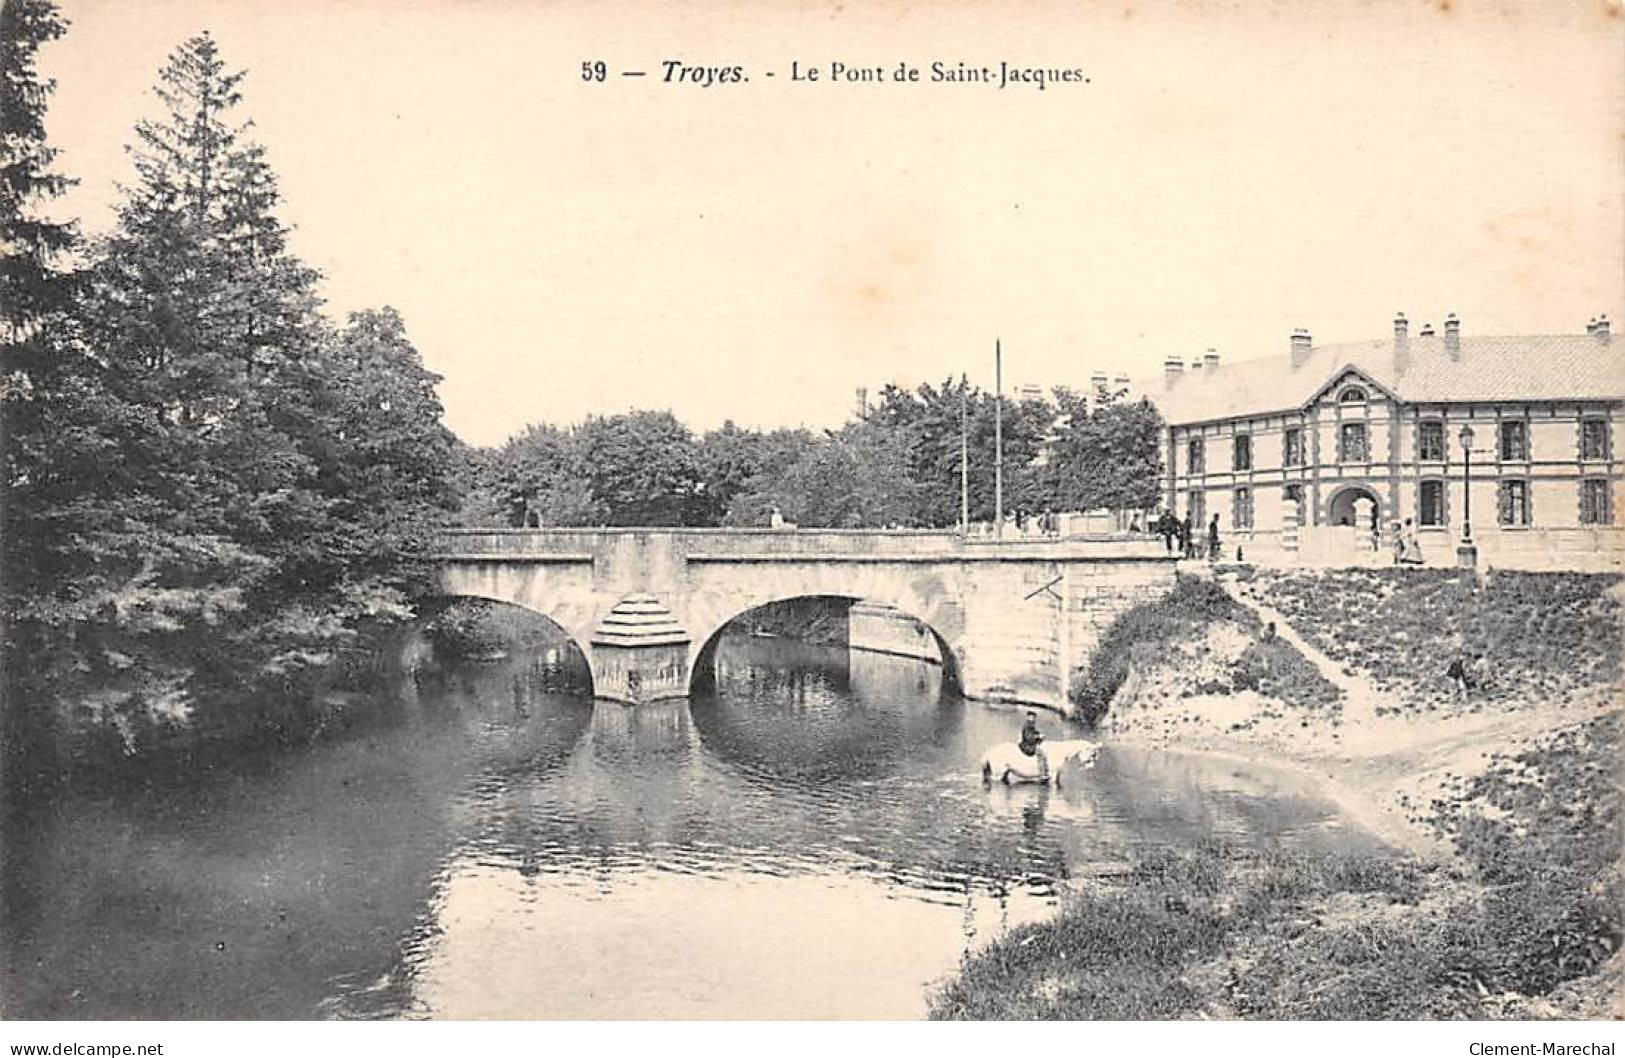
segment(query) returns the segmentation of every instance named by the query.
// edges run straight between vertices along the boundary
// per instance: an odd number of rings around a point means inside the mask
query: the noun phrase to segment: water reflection
[[[986,746],[1015,737],[1022,714],[945,698],[938,667],[906,659],[761,639],[727,638],[719,646],[716,690],[692,700],[632,707],[547,694],[541,671],[525,659],[468,667],[405,689],[396,722],[348,740],[133,798],[66,803],[7,824],[4,1008],[7,1017],[912,1017],[923,1012],[928,984],[952,971],[962,953],[1012,924],[1052,914],[1062,884],[1116,869],[1140,847],[1188,844],[1213,835],[1256,844],[1372,845],[1295,779],[1200,758],[1107,747],[1094,770],[1068,769],[1062,789],[982,787],[975,766]]]

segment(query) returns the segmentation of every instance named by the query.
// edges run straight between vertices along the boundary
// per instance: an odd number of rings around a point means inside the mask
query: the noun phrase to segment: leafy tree
[[[739,499],[742,508],[766,511],[778,506],[786,519],[801,526],[847,528],[913,525],[919,490],[908,474],[905,451],[896,446],[892,431],[862,423],[851,425],[806,449],[798,460],[778,477]]]
[[[1112,509],[1122,510],[1155,508],[1161,501],[1161,439],[1164,421],[1148,401],[1127,402],[1114,394],[1101,392],[1092,405],[1068,390],[1056,393],[1061,417],[1045,468],[1045,487],[1057,509],[1082,510]]]
[[[961,462],[962,430],[968,459],[968,490],[971,519],[990,522],[995,515],[998,402],[995,397],[973,387],[963,378],[945,380],[939,388],[925,383],[912,392],[888,385],[882,392],[878,406],[866,422],[870,427],[887,431],[893,443],[907,452],[907,465],[917,503],[911,519],[917,524],[942,527],[958,524],[961,511]],[[1036,510],[1046,502],[1036,464],[1055,413],[1047,402],[1006,399],[1002,407],[1004,510]]]
[[[782,429],[764,433],[740,428],[729,420],[719,429],[705,435],[699,443],[697,458],[701,480],[693,514],[688,525],[759,525],[764,523],[770,511],[740,506],[737,500],[783,475],[815,441],[808,431]]]
[[[692,433],[669,412],[634,411],[607,417],[589,417],[573,436],[590,496],[608,524],[631,526],[681,526],[700,482],[696,445]]]
[[[481,489],[490,496],[489,502],[500,524],[511,525],[583,526],[599,524],[605,520],[601,506],[592,498],[576,439],[569,432],[550,426],[535,424],[487,455]]]

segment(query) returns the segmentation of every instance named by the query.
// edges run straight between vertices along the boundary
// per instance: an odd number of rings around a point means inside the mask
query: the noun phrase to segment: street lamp
[[[1463,537],[1457,548],[1458,566],[1465,568],[1476,568],[1477,549],[1472,539],[1470,521],[1470,467],[1472,444],[1474,437],[1474,432],[1470,424],[1463,424],[1458,436],[1464,456],[1463,471]]]

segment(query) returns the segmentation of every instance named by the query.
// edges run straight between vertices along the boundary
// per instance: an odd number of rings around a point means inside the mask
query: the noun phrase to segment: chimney
[[[1611,340],[1610,322],[1605,314],[1598,317],[1592,332],[1598,342],[1605,345],[1610,344]]]
[[[1103,372],[1096,372],[1091,374],[1090,379],[1090,388],[1091,394],[1097,391],[1106,389],[1109,383],[1109,379],[1107,374]]]
[[[1435,336],[1434,326],[1430,323],[1424,323],[1421,327],[1419,333],[1419,337],[1423,337],[1430,338]]]
[[[1164,388],[1172,388],[1179,380],[1183,372],[1183,361],[1177,357],[1170,357],[1165,360],[1164,367]]]
[[[1453,358],[1459,356],[1460,348],[1460,322],[1456,314],[1452,312],[1446,317],[1444,325],[1444,341],[1447,352]]]
[[[867,387],[857,387],[855,393],[855,417],[861,420],[867,419],[869,409],[867,398]]]
[[[1410,352],[1408,322],[1406,317],[1402,311],[1397,313],[1394,319],[1394,331],[1393,364],[1396,374],[1404,373],[1408,369]]]
[[[1203,367],[1205,372],[1210,374],[1216,371],[1219,367],[1220,359],[1219,355],[1215,349],[1210,348],[1206,350],[1203,359]]]
[[[1118,374],[1113,381],[1113,393],[1121,393],[1127,390],[1130,386],[1130,380],[1128,376],[1123,374]]]
[[[1292,332],[1290,340],[1291,356],[1291,367],[1297,370],[1308,358],[1312,349],[1312,340],[1309,330],[1302,328],[1297,328]]]

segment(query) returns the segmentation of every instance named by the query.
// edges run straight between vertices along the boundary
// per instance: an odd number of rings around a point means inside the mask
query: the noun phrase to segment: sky
[[[1625,321],[1625,20],[1620,3],[1266,2],[618,4],[493,0],[62,0],[70,33],[40,52],[41,71],[59,80],[47,121],[61,171],[81,182],[57,207],[95,232],[109,225],[135,120],[156,110],[150,86],[170,49],[207,28],[230,67],[247,69],[242,106],[279,177],[295,252],[320,270],[330,313],[394,305],[440,384],[448,425],[471,444],[495,444],[533,422],[569,423],[634,407],[670,409],[691,426],[837,426],[851,417],[855,390],[966,375],[991,389],[995,338],[1004,350],[1004,384],[1083,385],[1093,371],[1153,377],[1167,356],[1241,359],[1285,353],[1292,328],[1307,327],[1319,343],[1386,336],[1397,310],[1418,326],[1458,312],[1465,334],[1578,333],[1599,312]],[[1088,83],[1010,86],[928,82],[932,63],[1078,70]],[[666,61],[740,70],[741,83],[667,83]],[[829,80],[833,62],[886,71],[881,84]],[[922,70],[918,84],[889,80],[900,62]],[[583,62],[605,62],[605,81],[583,81]],[[792,81],[792,62],[822,79]]]

